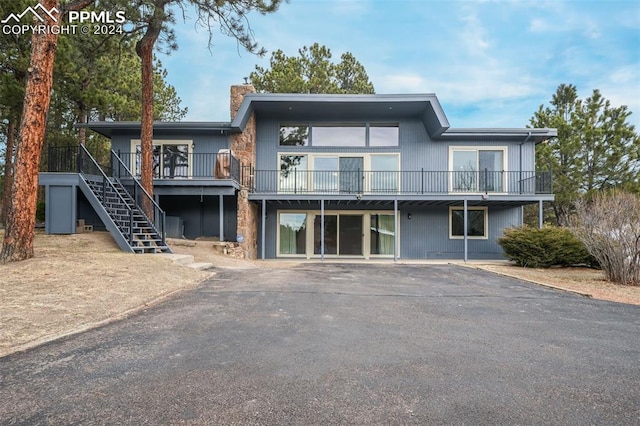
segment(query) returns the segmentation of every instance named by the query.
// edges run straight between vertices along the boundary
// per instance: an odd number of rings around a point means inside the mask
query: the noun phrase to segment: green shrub
[[[547,226],[541,229],[524,226],[524,227],[506,229],[503,237],[499,238],[498,242],[503,249],[506,257],[520,266],[539,268],[546,268],[552,266],[559,266],[580,265],[597,266],[596,260],[587,251],[583,243],[578,240],[568,229],[559,227]]]

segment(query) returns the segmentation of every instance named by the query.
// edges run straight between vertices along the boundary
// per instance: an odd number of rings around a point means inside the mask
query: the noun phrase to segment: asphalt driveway
[[[640,424],[640,307],[594,300],[459,266],[356,265],[330,264],[305,264],[291,269],[222,270],[206,284],[125,320],[31,350],[0,359],[0,424],[493,424]]]

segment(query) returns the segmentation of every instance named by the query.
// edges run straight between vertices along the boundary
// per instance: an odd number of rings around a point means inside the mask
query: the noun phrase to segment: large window
[[[359,194],[367,192],[386,193],[396,193],[399,189],[399,154],[395,153],[384,154],[320,153],[298,154],[278,153],[279,163],[279,192],[287,193],[303,193],[307,191],[329,193],[348,193]]]
[[[314,157],[314,172],[313,187],[315,191],[326,192],[335,192],[338,187],[339,158],[336,156],[332,156],[326,157],[324,156]]]
[[[279,216],[279,253],[285,255],[291,255],[306,254],[306,225],[307,217],[306,213],[281,213]]]
[[[396,192],[398,189],[399,166],[398,161],[398,156],[394,154],[385,155],[377,154],[370,157],[371,174],[370,181],[370,192]]]
[[[488,226],[487,207],[469,207],[467,210],[467,234],[468,238],[482,239],[486,239],[488,235]],[[450,207],[449,217],[450,221],[450,238],[455,239],[464,238],[464,209],[461,207]]]
[[[374,147],[394,146],[398,146],[399,142],[399,127],[397,123],[371,123],[369,129],[369,146]]]
[[[395,242],[395,232],[394,215],[386,214],[371,214],[370,225],[370,253],[373,255],[393,255]]]
[[[152,159],[153,175],[154,178],[186,178],[191,176],[190,152],[189,148],[192,142],[190,141],[163,141],[153,140],[153,147]],[[138,177],[141,173],[141,146],[139,140],[133,140],[132,143],[135,148],[135,173]]]
[[[279,134],[279,142],[280,146],[304,146],[308,145],[309,132],[309,128],[308,124],[298,123],[284,123],[280,125]]]
[[[352,257],[390,257],[394,255],[395,245],[398,236],[393,211],[341,210],[325,210],[324,215],[324,221],[320,210],[304,210],[300,211],[280,210],[277,214],[278,223],[277,248],[277,256],[298,256],[303,255],[309,258],[323,255],[337,257],[345,256]]]
[[[314,124],[312,127],[312,145],[315,147],[327,146],[336,147],[362,147],[366,146],[366,128],[364,123],[354,123],[352,124]]]
[[[293,193],[306,192],[308,187],[307,156],[305,155],[280,155],[279,188],[280,192],[289,192]]]
[[[505,188],[505,154],[506,148],[495,148],[487,149],[459,147],[452,147],[450,151],[451,192],[504,192]]]
[[[279,127],[279,146],[302,147],[308,146],[323,147],[394,147],[399,145],[399,123],[374,122],[370,123],[358,122],[343,123],[339,122],[303,123],[299,122],[282,122]]]

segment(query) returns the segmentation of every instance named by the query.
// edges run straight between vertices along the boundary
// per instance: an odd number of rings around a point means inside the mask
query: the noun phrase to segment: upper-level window
[[[394,146],[398,146],[399,142],[399,127],[397,123],[371,123],[369,129],[369,146],[374,147]]]
[[[451,181],[451,190],[455,192],[503,192],[505,188],[505,166],[506,148],[498,147],[485,148],[463,147],[450,147],[450,171],[452,172]]]
[[[345,147],[362,147],[366,146],[366,127],[364,123],[332,123],[328,124],[313,124],[312,129],[312,146],[318,146]]]
[[[191,161],[192,154],[189,148],[193,141],[187,141],[153,140],[152,166],[153,168],[153,178],[186,178],[191,176]],[[132,146],[136,151],[128,155],[132,158],[127,159],[127,154],[122,154],[125,160],[125,165],[127,162],[138,177],[141,173],[141,146],[139,140],[132,140]],[[134,163],[136,167],[131,167]]]
[[[309,139],[309,128],[308,124],[300,123],[284,123],[280,125],[279,134],[279,142],[280,146],[307,146]]]
[[[279,187],[282,192],[306,192],[307,188],[308,175],[307,168],[307,155],[280,155],[280,178]]]
[[[350,123],[334,122],[310,123],[282,122],[279,128],[279,146],[288,146],[341,147],[394,147],[399,145],[399,123],[374,122],[370,123],[358,122]]]

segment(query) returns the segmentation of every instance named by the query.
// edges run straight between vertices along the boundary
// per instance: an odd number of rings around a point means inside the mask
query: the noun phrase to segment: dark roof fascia
[[[503,139],[527,141],[532,141],[537,144],[557,136],[557,129],[553,128],[451,128],[440,135],[437,139],[445,141],[450,140],[499,140]]]
[[[435,94],[338,94],[300,94],[250,93],[245,96],[235,117],[231,123],[231,127],[236,128],[243,131],[253,112],[270,104],[313,104],[323,107],[329,108],[333,105],[340,104],[351,104],[355,107],[359,105],[379,106],[381,112],[391,107],[408,103],[420,103],[424,106],[419,115],[431,137],[437,137],[449,128],[449,123],[439,101]]]
[[[154,131],[181,131],[204,132],[220,131],[224,133],[237,133],[232,128],[229,122],[183,122],[153,122]],[[102,121],[102,122],[77,123],[74,127],[81,128],[88,128],[110,139],[114,132],[126,132],[135,131],[140,132],[142,123],[129,121],[111,122]]]

